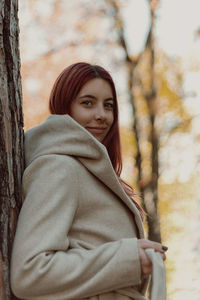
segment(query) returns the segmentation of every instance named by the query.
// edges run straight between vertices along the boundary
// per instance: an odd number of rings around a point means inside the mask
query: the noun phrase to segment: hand
[[[145,252],[144,250],[148,248],[151,248],[155,250],[156,251],[160,252],[163,258],[164,261],[166,258],[165,252],[167,249],[168,248],[164,247],[159,243],[148,240],[142,239],[138,239],[139,254],[141,267],[142,273],[143,276],[145,277],[151,274],[152,272],[152,264]]]

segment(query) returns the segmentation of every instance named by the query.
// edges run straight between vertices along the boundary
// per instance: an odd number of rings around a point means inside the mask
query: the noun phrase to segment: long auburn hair
[[[88,63],[83,62],[79,62],[71,65],[64,69],[58,77],[55,82],[51,91],[49,99],[49,109],[52,114],[70,114],[70,109],[72,101],[76,98],[79,93],[81,89],[88,81],[96,78],[100,78],[108,82],[111,88],[113,96],[114,106],[114,120],[110,130],[107,135],[102,142],[107,149],[111,162],[123,188],[127,194],[133,201],[137,207],[143,220],[143,211],[139,204],[134,200],[134,193],[132,188],[120,178],[121,173],[122,169],[122,161],[121,148],[119,128],[118,115],[118,107],[116,91],[114,83],[112,78],[108,71],[106,71],[103,67],[96,65],[92,65]]]

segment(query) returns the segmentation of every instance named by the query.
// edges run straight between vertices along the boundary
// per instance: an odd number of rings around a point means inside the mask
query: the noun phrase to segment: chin
[[[98,141],[102,143],[104,139],[104,137],[97,136],[93,135]]]

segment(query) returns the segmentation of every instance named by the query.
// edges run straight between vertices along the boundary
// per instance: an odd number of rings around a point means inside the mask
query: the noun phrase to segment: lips
[[[104,133],[107,128],[105,127],[86,127],[86,129],[92,133],[100,134]]]

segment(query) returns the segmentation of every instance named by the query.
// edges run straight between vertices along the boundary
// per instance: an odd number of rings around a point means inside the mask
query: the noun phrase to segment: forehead
[[[100,78],[96,78],[89,80],[81,89],[79,93],[79,97],[80,96],[84,94],[97,94],[108,97],[108,96],[111,97],[113,96],[111,87],[109,83],[105,80]]]

